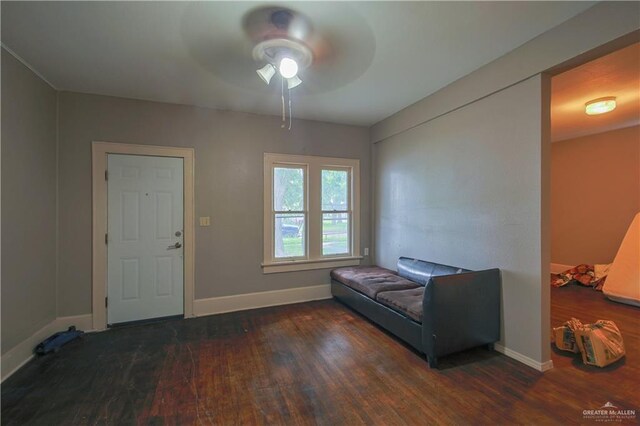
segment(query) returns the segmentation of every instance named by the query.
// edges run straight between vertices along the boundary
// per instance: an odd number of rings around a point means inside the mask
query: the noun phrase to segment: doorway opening
[[[551,77],[550,217],[551,327],[559,327],[574,316],[586,325],[601,320],[613,320],[623,335],[627,352],[640,354],[640,341],[637,337],[640,315],[640,231],[634,231],[632,224],[640,219],[640,104],[640,44],[636,41]],[[575,357],[552,344],[552,359],[556,367],[569,367],[576,363]],[[592,104],[605,100],[610,102],[593,115]],[[625,248],[635,246],[635,251]]]

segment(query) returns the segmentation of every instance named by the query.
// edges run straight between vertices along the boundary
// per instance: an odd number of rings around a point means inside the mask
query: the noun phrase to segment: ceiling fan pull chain
[[[286,119],[285,118],[285,109],[284,90],[284,78],[281,78],[281,93],[282,113],[282,121],[281,128],[284,128],[285,126]]]
[[[291,90],[292,89],[288,88],[288,97],[289,115],[289,123],[288,130],[291,130],[292,122],[292,116],[291,97]]]

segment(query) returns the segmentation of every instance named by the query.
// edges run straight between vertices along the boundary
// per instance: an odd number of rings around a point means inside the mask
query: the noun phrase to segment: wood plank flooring
[[[2,384],[2,425],[77,425],[94,424],[189,425],[318,424],[323,425],[394,424],[583,424],[582,410],[599,408],[609,401],[622,408],[640,410],[640,309],[612,303],[588,288],[568,287],[552,290],[552,325],[557,325],[574,315],[585,322],[603,318],[613,319],[623,332],[628,356],[621,363],[603,369],[583,366],[578,357],[552,352],[556,368],[544,374],[497,353],[479,349],[443,358],[440,370],[430,370],[423,357],[349,309],[331,300],[122,328],[86,335],[82,340],[71,343],[58,353],[34,360]]]

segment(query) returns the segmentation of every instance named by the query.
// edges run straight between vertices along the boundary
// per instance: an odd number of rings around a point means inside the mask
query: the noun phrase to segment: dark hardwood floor
[[[568,287],[552,290],[552,323],[554,327],[574,315],[585,322],[602,318],[613,319],[623,332],[628,356],[618,364],[602,369],[582,365],[579,356],[553,352],[554,369],[544,374],[497,353],[479,349],[441,359],[440,370],[430,370],[423,357],[339,303],[331,300],[114,329],[106,332],[86,335],[82,340],[71,343],[58,353],[33,360],[2,384],[2,425],[162,424],[312,424],[335,425],[370,424],[570,424],[586,422],[581,412],[586,409],[597,409],[609,401],[621,408],[640,410],[640,309],[610,302],[588,288]]]

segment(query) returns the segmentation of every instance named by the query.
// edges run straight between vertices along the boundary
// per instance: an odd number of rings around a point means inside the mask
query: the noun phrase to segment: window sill
[[[299,271],[319,269],[327,269],[348,266],[358,266],[363,258],[362,256],[353,256],[351,257],[339,257],[310,260],[306,259],[302,260],[298,260],[267,263],[262,263],[263,274],[277,273]]]

